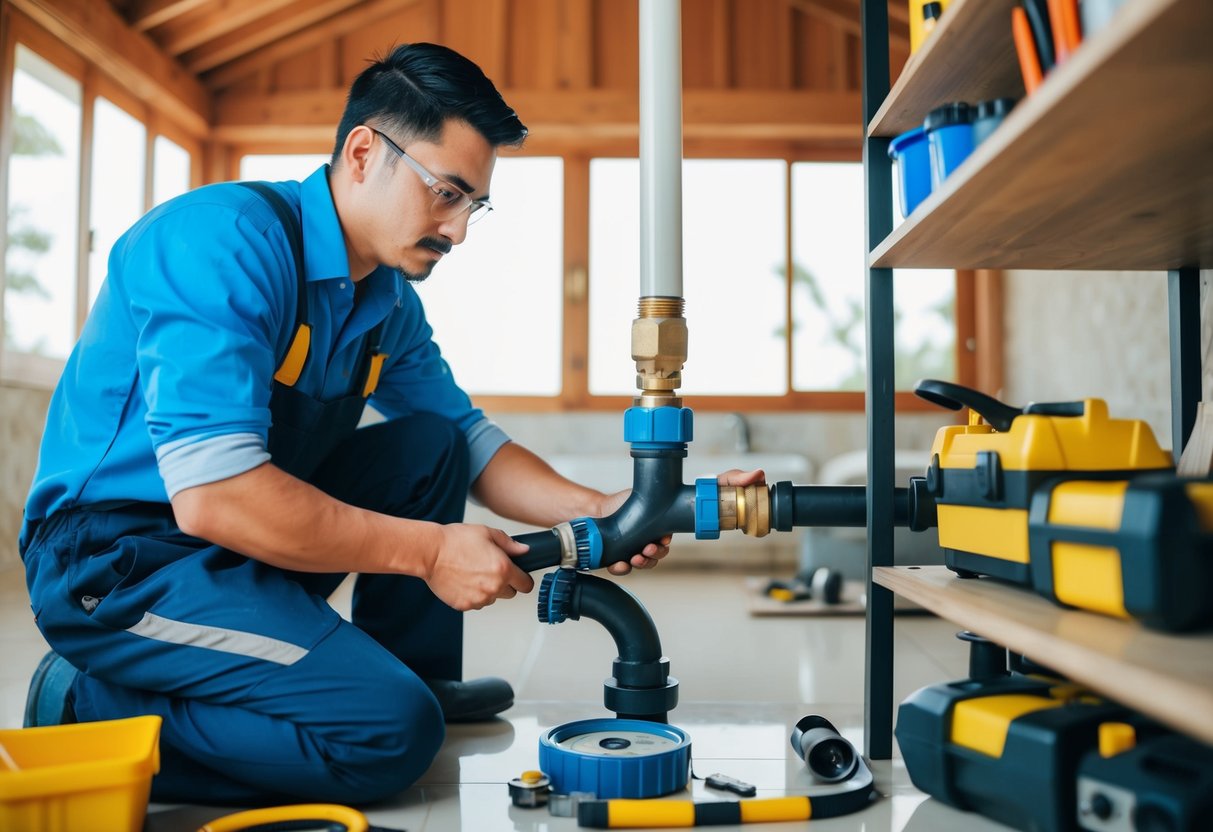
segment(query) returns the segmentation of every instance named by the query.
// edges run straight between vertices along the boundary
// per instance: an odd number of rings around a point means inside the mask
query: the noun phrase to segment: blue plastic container
[[[927,138],[924,129],[920,127],[899,135],[890,143],[889,155],[896,165],[898,171],[900,207],[903,218],[909,216],[913,211],[932,191],[932,182]]]
[[[933,188],[937,188],[972,152],[974,147],[972,108],[965,102],[956,102],[939,107],[928,113],[923,125],[930,151],[930,173]]]

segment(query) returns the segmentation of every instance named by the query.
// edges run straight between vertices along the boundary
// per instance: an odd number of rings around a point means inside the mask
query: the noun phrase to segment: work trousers
[[[358,803],[381,799],[408,787],[429,767],[444,738],[441,708],[422,678],[461,678],[462,618],[416,577],[360,574],[355,584],[351,624],[325,601],[346,575],[290,572],[181,533],[167,504],[135,504],[58,511],[35,529],[23,554],[35,617],[52,648],[81,671],[73,688],[76,716],[83,722],[150,714],[162,716],[161,773],[153,780],[153,800],[239,805],[301,800]],[[420,414],[357,430],[324,461],[310,481],[340,501],[396,516],[447,523],[462,520],[468,480],[468,452],[462,432],[441,417]]]

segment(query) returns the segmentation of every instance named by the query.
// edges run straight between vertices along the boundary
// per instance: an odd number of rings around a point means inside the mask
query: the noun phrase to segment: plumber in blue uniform
[[[438,351],[415,288],[490,210],[489,190],[498,148],[520,146],[527,129],[476,65],[444,46],[413,44],[399,47],[358,75],[350,90],[331,161],[305,180],[253,187],[231,182],[201,188],[155,208],[118,240],[109,256],[108,275],[52,400],[20,542],[36,622],[52,648],[32,680],[25,721],[30,725],[160,715],[162,768],[153,785],[154,800],[235,804],[302,799],[364,803],[398,793],[425,772],[443,741],[445,721],[486,719],[512,705],[513,692],[505,679],[462,680],[462,613],[531,591],[534,580],[510,560],[527,549],[499,530],[461,522],[468,491],[497,514],[541,527],[616,511],[628,493],[604,494],[565,480],[474,408]],[[357,573],[350,624],[324,600],[348,573]],[[667,553],[666,537],[611,570],[651,567]],[[367,404],[387,419],[358,428]]]

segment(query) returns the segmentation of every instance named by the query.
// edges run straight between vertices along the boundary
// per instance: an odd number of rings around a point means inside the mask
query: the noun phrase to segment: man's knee
[[[430,766],[442,745],[445,735],[445,726],[441,710],[432,693],[418,678],[407,672],[378,682],[373,694],[361,699],[355,712],[357,722],[349,729],[359,736],[346,745],[339,758],[332,761],[339,772],[337,789],[348,794],[334,796],[348,802],[363,803],[386,799],[403,791],[415,783]]]

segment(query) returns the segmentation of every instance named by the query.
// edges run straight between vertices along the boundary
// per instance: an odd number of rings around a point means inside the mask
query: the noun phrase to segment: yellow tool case
[[[1062,604],[1121,617],[1131,617],[1160,630],[1181,631],[1213,624],[1213,480],[1186,480],[1171,474],[1148,474],[1128,480],[1054,480],[1041,486],[1033,495],[1029,516],[1029,542],[1033,586],[1040,594]]]
[[[1029,512],[1035,494],[1050,483],[1077,479],[1093,481],[1123,480],[1141,473],[1174,470],[1170,456],[1161,449],[1148,425],[1140,420],[1109,419],[1106,402],[1094,398],[1071,402],[1035,403],[1019,409],[960,385],[937,380],[919,381],[916,394],[949,409],[971,408],[969,424],[942,427],[936,434],[926,478],[928,490],[937,502],[939,538],[947,567],[965,576],[984,574],[1029,586],[1033,584],[1029,534]]]

